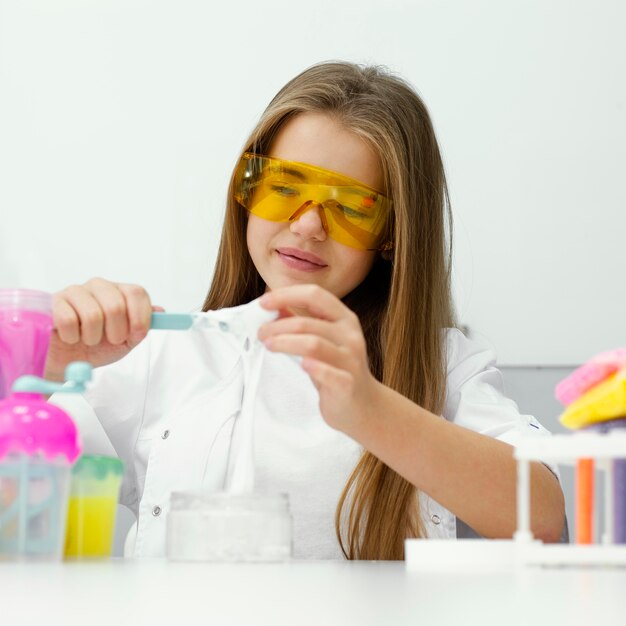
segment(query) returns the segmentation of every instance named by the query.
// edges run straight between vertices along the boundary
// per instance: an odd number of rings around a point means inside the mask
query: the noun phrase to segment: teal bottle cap
[[[81,477],[103,480],[110,474],[121,476],[124,470],[124,464],[120,459],[112,457],[97,455],[82,455],[75,464],[72,469],[72,474]]]

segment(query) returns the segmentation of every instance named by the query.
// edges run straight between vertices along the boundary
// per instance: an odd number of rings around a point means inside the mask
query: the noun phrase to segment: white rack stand
[[[626,459],[626,428],[604,434],[582,433],[544,437],[527,437],[520,441],[514,453],[517,464],[517,528],[513,540],[498,540],[484,541],[473,539],[464,539],[455,541],[437,540],[407,539],[405,543],[405,557],[408,570],[425,572],[442,571],[478,571],[503,572],[526,566],[560,566],[626,567],[626,544],[613,544],[613,459]],[[604,524],[600,543],[588,545],[566,544],[547,544],[535,539],[530,528],[530,462],[535,461],[575,466],[578,459],[594,459],[596,469],[604,472],[604,487],[605,501]]]
[[[521,440],[514,452],[518,467],[517,478],[517,529],[514,537],[517,559],[527,565],[548,565],[557,566],[564,565],[626,566],[626,544],[613,544],[613,459],[626,459],[626,430],[620,429],[605,434],[591,433],[577,433],[569,435],[554,435],[550,437],[529,437]],[[605,477],[604,486],[605,505],[604,526],[600,543],[588,545],[568,544],[548,544],[535,540],[530,529],[530,461],[550,462],[565,465],[575,465],[578,459],[594,459],[596,469],[604,472]]]

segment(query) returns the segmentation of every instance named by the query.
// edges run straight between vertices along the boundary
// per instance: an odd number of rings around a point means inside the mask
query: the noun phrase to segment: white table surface
[[[418,573],[406,571],[404,562],[293,562],[281,564],[195,564],[113,559],[105,562],[42,563],[0,563],[0,624],[39,626],[49,624],[91,626],[124,624],[185,626],[189,624],[218,625],[316,625],[401,626],[405,624],[430,626],[507,625],[512,624],[561,626],[626,624],[626,570],[556,570],[528,569],[509,574],[476,574]]]

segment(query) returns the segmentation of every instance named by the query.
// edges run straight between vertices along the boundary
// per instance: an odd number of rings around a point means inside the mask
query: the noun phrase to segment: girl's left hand
[[[375,409],[380,384],[370,372],[365,340],[358,317],[334,295],[319,286],[307,284],[279,288],[265,294],[260,300],[262,307],[271,310],[278,310],[287,315],[264,325],[259,330],[258,337],[270,351],[287,353],[303,357],[302,367],[310,376],[320,395],[320,409],[323,417],[331,427],[352,435]],[[291,314],[289,309],[305,309],[311,317]]]

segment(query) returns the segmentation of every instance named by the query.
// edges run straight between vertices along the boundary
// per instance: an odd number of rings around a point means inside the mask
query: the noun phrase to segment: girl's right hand
[[[143,340],[150,326],[151,313],[162,308],[153,306],[145,289],[137,285],[115,283],[99,278],[94,278],[83,284],[69,287],[53,295],[53,313],[54,327],[47,356],[44,377],[50,380],[63,381],[65,367],[72,361],[87,361],[94,367],[105,365],[119,360]]]

